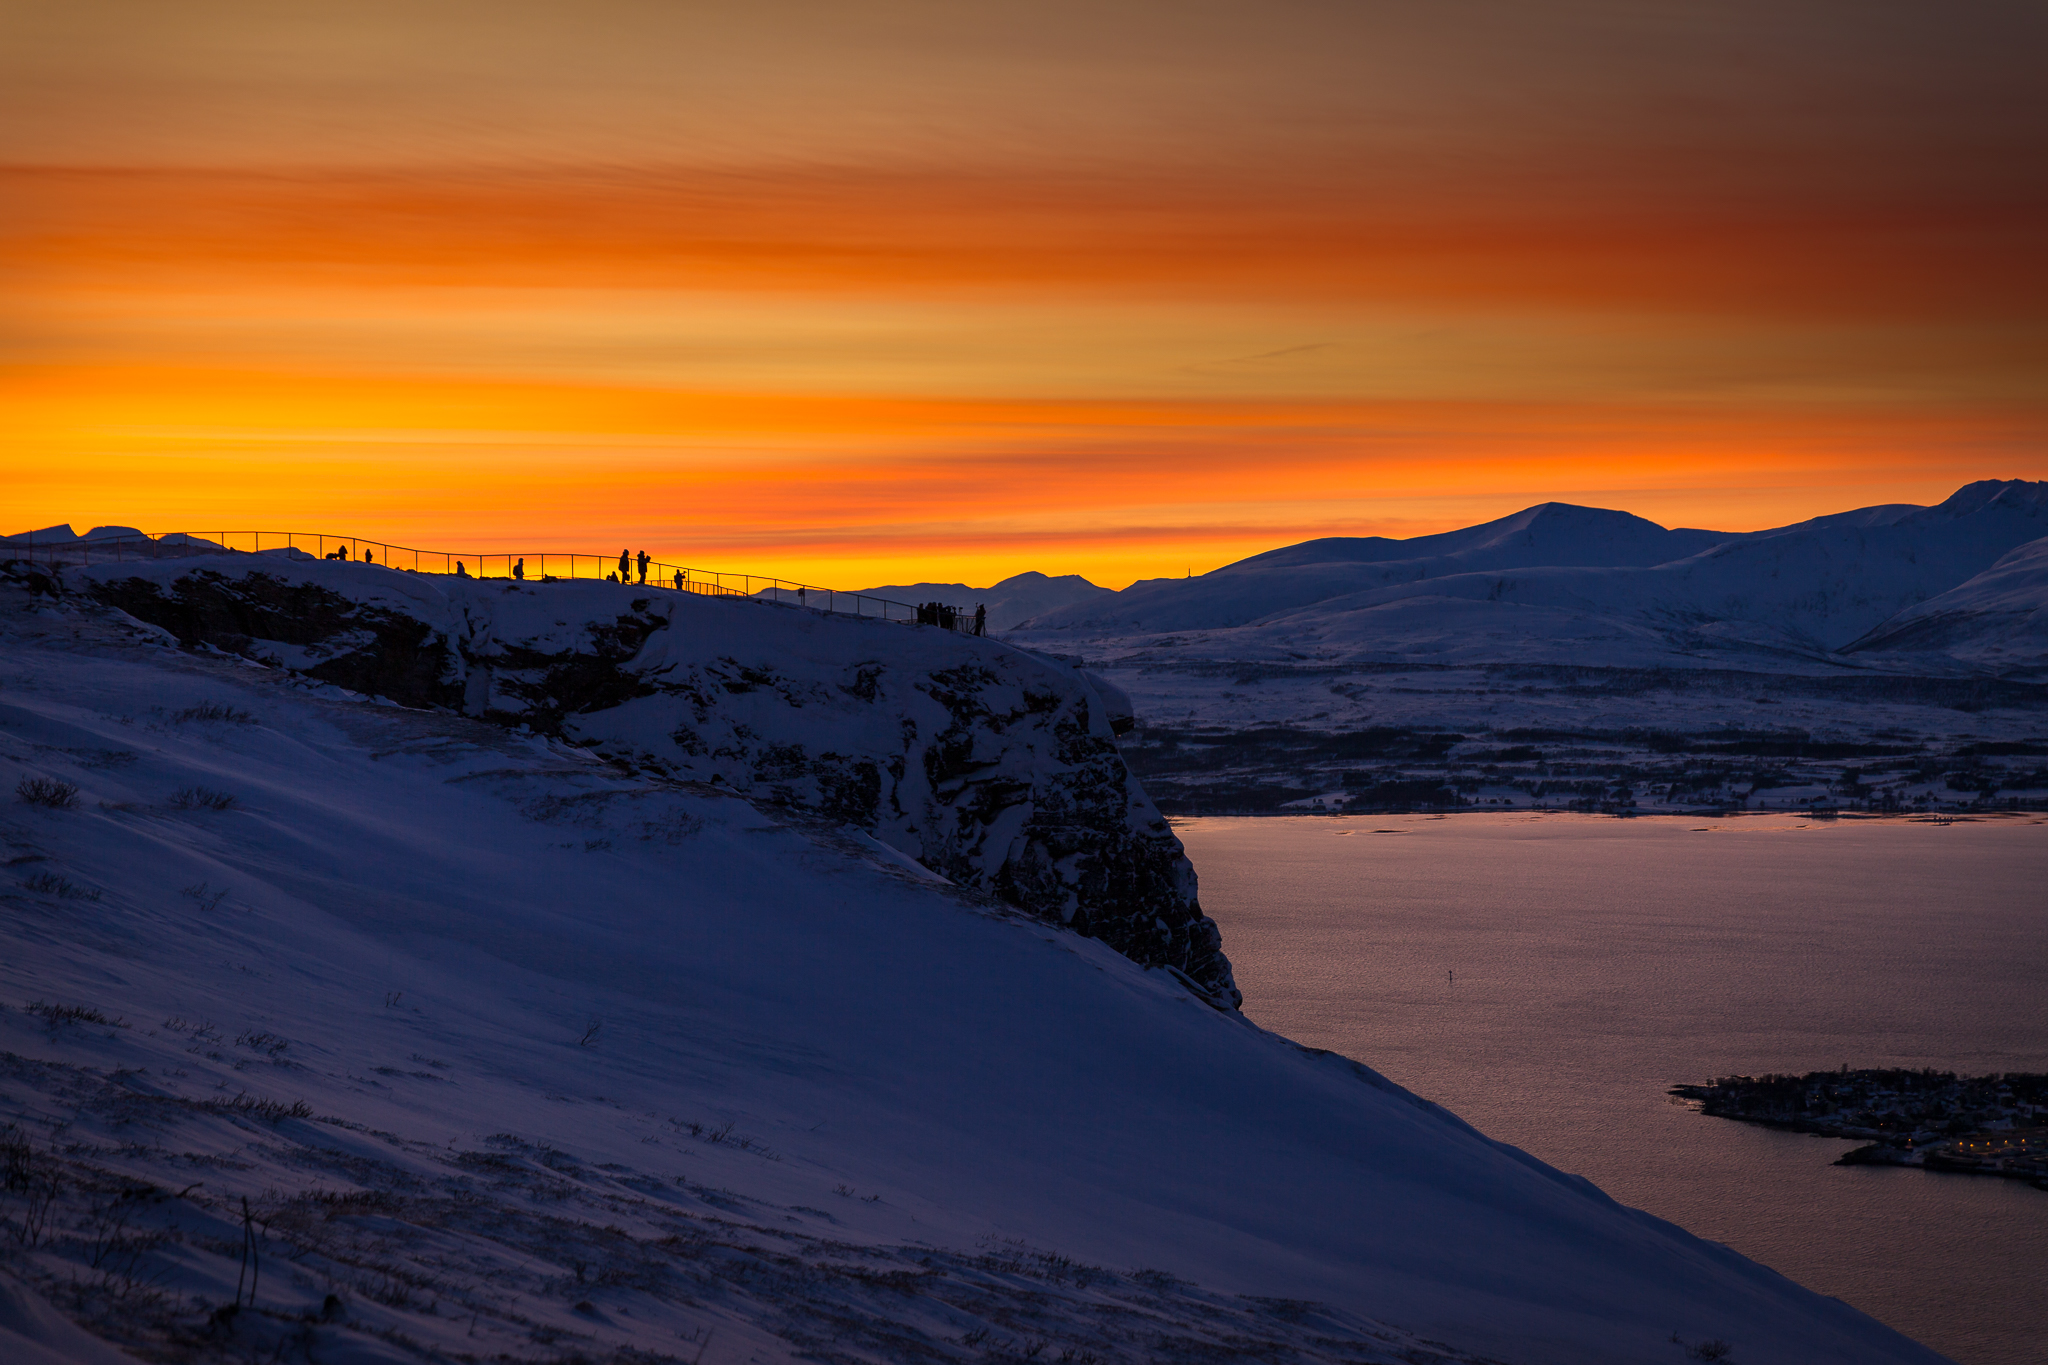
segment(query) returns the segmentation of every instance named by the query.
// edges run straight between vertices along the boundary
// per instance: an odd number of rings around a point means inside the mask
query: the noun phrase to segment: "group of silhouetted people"
[[[615,582],[647,584],[649,568],[654,562],[644,549],[635,554],[626,549],[622,549],[616,570],[606,575],[607,581]],[[684,590],[687,582],[685,574],[681,569],[677,569],[672,576],[672,587],[678,591]]]
[[[917,607],[917,623],[939,626],[949,630],[965,630],[974,635],[981,636],[986,634],[986,604],[977,605],[971,616],[963,609],[934,600]]]
[[[633,575],[636,559],[627,549],[621,549],[615,581],[630,583],[634,581]],[[646,584],[648,570],[651,560],[646,551],[642,550],[637,555],[638,584]]]

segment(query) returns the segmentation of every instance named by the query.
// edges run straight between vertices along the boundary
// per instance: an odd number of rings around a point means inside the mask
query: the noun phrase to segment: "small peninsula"
[[[2048,1074],[2000,1073],[1971,1077],[1931,1070],[1846,1068],[1796,1075],[1729,1076],[1704,1085],[1676,1085],[1669,1092],[1709,1115],[1833,1137],[1867,1139],[1867,1145],[1844,1154],[1836,1164],[1886,1164],[2020,1179],[2048,1191]]]

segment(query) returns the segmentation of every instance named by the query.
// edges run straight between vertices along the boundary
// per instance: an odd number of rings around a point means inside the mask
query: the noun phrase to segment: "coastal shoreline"
[[[1705,1085],[1678,1084],[1666,1092],[1704,1114],[1786,1131],[1865,1142],[1835,1159],[1835,1165],[1884,1165],[2018,1180],[2048,1192],[2048,1185],[2048,1076],[2016,1072],[1964,1078],[1948,1072],[1850,1068],[1799,1076],[1723,1077]]]

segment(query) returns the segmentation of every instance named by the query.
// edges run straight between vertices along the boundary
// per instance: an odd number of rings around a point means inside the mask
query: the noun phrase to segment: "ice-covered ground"
[[[605,763],[583,748],[444,712],[400,708],[236,658],[186,652],[116,615],[0,586],[0,1101],[0,1355],[10,1360],[515,1360],[1449,1360],[1679,1363],[1719,1340],[1745,1365],[1934,1360],[1880,1325],[1492,1142],[1348,1059],[1305,1051],[1105,947],[938,880],[901,854],[828,817]],[[767,653],[795,613],[740,603],[758,613]]]

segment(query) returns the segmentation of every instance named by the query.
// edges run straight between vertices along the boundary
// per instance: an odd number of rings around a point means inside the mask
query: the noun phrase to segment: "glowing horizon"
[[[1540,15],[1493,0],[1360,12],[1311,4],[1268,16],[1228,6],[766,6],[754,11],[608,0],[586,7],[368,4],[340,23],[312,4],[205,0],[170,19],[133,0],[94,0],[25,19],[0,66],[0,432],[7,526],[214,523],[336,531],[434,548],[646,549],[662,558],[843,586],[1077,572],[1109,586],[1202,570],[1313,535],[1428,534],[1553,500],[1619,508],[1665,524],[1747,531],[1876,502],[1935,502],[1974,478],[2048,476],[2048,201],[2029,170],[2048,149],[2048,100],[2028,60],[2048,22],[2025,6],[1980,0],[1936,20],[1905,3],[1723,6],[1558,4]]]

